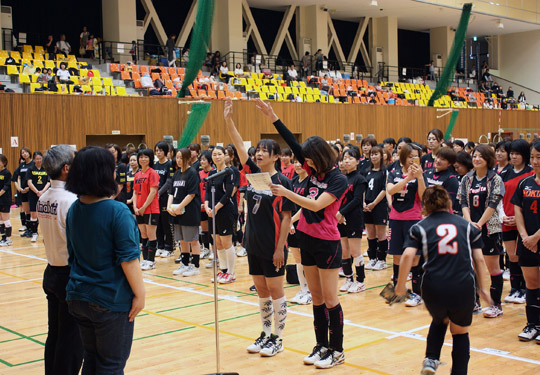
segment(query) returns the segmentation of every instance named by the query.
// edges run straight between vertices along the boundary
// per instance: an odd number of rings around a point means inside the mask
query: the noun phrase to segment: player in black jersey
[[[49,178],[46,171],[42,166],[43,154],[36,150],[33,154],[33,165],[28,168],[27,175],[27,182],[30,189],[28,196],[30,214],[31,216],[30,223],[30,227],[32,234],[31,241],[36,242],[38,238],[38,228],[37,203],[39,198],[50,186]]]
[[[178,275],[186,277],[200,275],[199,266],[200,255],[199,232],[201,205],[199,180],[199,174],[195,169],[191,167],[191,156],[189,148],[183,148],[177,151],[176,158],[176,163],[180,168],[174,173],[168,194],[167,212],[173,217],[175,240],[180,242],[181,255],[180,253],[181,263],[177,270],[173,271],[173,275]],[[190,262],[190,246],[192,258]]]
[[[459,203],[457,199],[457,195],[459,184],[456,174],[452,167],[456,161],[457,155],[453,149],[446,147],[444,147],[439,150],[435,159],[434,167],[424,171],[424,178],[426,187],[436,185],[442,186],[447,192],[452,202],[454,211],[459,207]]]
[[[219,266],[221,270],[216,277],[218,283],[231,283],[236,281],[235,270],[236,256],[232,241],[233,228],[235,221],[235,206],[233,202],[234,180],[233,174],[229,174],[218,178],[213,181],[215,188],[215,209],[216,217],[212,219],[211,199],[211,182],[207,182],[205,197],[205,209],[209,219],[209,227],[212,228],[211,220],[215,220],[216,226],[216,231],[214,241],[218,256]],[[225,164],[226,150],[220,146],[216,146],[212,152],[212,159],[216,166],[215,170],[210,171],[209,177],[225,169],[227,164]]]
[[[340,208],[337,214],[338,223],[338,228],[341,236],[342,254],[342,266],[346,279],[345,283],[340,288],[340,292],[357,293],[365,290],[365,279],[364,262],[361,250],[361,241],[364,222],[363,211],[364,196],[366,189],[366,180],[357,169],[360,161],[360,155],[354,148],[344,150],[340,158],[347,177],[347,182],[348,186]],[[353,279],[353,271],[352,266],[353,262],[356,270],[356,280]]]
[[[291,220],[291,226],[290,233],[287,239],[288,246],[293,255],[296,265],[297,274],[300,286],[300,291],[288,302],[300,304],[310,304],[312,301],[312,297],[307,282],[301,260],[299,237],[296,232],[296,228],[301,214],[301,208],[295,207],[294,215]],[[295,193],[305,197],[309,181],[307,172],[302,168],[302,164],[294,157],[294,168],[295,174],[292,180],[292,188]]]
[[[386,259],[388,248],[388,243],[386,229],[388,222],[388,207],[386,197],[386,185],[387,173],[383,161],[383,156],[385,152],[380,146],[374,146],[370,152],[370,157],[371,167],[366,176],[367,186],[363,210],[368,242],[368,253],[369,261],[365,268],[375,270],[382,270],[386,269]]]
[[[11,172],[7,169],[8,159],[2,154],[0,154],[0,236],[1,234],[0,246],[11,246],[12,242],[11,238],[12,232],[12,228],[10,220],[11,196],[11,183],[12,179]]]
[[[481,250],[482,246],[481,233],[474,225],[459,217],[451,214],[452,204],[445,189],[439,186],[427,187],[422,199],[424,219],[412,226],[404,244],[405,249],[402,256],[398,283],[395,290],[397,296],[404,296],[406,292],[406,285],[407,276],[415,258],[423,254],[425,262],[423,266],[425,271],[422,283],[422,295],[432,320],[427,338],[426,353],[421,374],[434,374],[439,364],[440,355],[448,325],[453,336],[452,365],[451,374],[467,374],[470,347],[468,328],[471,324],[475,300],[475,270],[478,275],[479,292],[486,301],[490,302],[490,297],[483,284],[486,274],[484,261]]]
[[[169,151],[169,144],[163,141],[159,141],[155,146],[154,150],[158,160],[153,167],[160,177],[158,190],[160,213],[157,229],[157,234],[158,248],[155,255],[164,258],[166,258],[172,255],[174,251],[173,234],[171,227],[171,216],[167,210],[168,192],[172,183],[172,178],[175,173],[173,169],[171,160],[166,159]]]
[[[370,152],[373,147],[377,146],[377,141],[373,136],[369,136],[362,139],[361,144],[362,155],[363,157],[358,166],[358,170],[364,177],[370,169]]]
[[[126,175],[127,177],[128,170],[127,166],[121,162],[122,152],[120,148],[117,144],[108,144],[104,147],[112,153],[115,159],[115,163],[116,165],[115,170],[116,180],[118,187],[117,193],[114,199],[125,204],[127,199],[125,193]]]
[[[129,158],[129,163],[130,169],[126,177],[126,203],[132,214],[135,215],[133,209],[133,191],[135,174],[138,172],[139,166],[137,160],[137,153],[132,153]]]
[[[246,231],[244,245],[248,253],[249,272],[252,277],[257,290],[262,327],[261,335],[253,344],[247,347],[249,353],[258,353],[262,356],[273,356],[283,351],[282,336],[287,314],[287,306],[283,283],[287,254],[286,240],[288,235],[291,221],[291,213],[294,209],[294,204],[286,198],[274,195],[270,189],[258,190],[251,183],[246,189],[247,215]],[[259,141],[256,147],[256,162],[251,161],[247,153],[242,138],[235,127],[232,118],[233,111],[231,99],[226,99],[224,115],[229,133],[238,151],[240,161],[247,176],[252,173],[268,173],[272,184],[282,186],[286,189],[292,189],[290,181],[280,172],[280,147],[274,140],[266,139]],[[274,333],[271,333],[272,323],[272,317],[274,321]]]
[[[421,160],[421,165],[424,172],[430,169],[434,168],[435,158],[437,154],[441,148],[444,140],[442,131],[438,129],[432,129],[429,133],[428,131],[427,140],[428,147],[431,151],[431,153],[427,153],[423,156]]]
[[[494,170],[500,175],[505,173],[509,169],[513,166],[509,163],[510,159],[510,147],[511,143],[507,141],[502,141],[497,143],[495,151],[496,158],[497,164]]]
[[[515,213],[515,219],[519,234],[517,249],[520,264],[526,284],[526,311],[527,325],[518,336],[521,341],[528,341],[536,339],[536,343],[540,345],[540,246],[540,216],[539,212],[540,206],[540,141],[536,141],[531,148],[530,162],[535,174],[520,181],[511,201],[514,205]]]
[[[281,195],[291,200],[302,208],[297,231],[300,235],[300,242],[302,262],[313,300],[314,327],[317,343],[311,354],[304,358],[304,364],[313,364],[319,368],[329,368],[343,363],[345,359],[343,351],[343,313],[337,292],[338,287],[339,269],[341,262],[341,249],[339,245],[340,236],[337,227],[336,215],[347,186],[346,178],[335,168],[337,156],[325,140],[316,136],[309,137],[301,146],[294,136],[279,119],[269,104],[257,99],[257,108],[268,118],[272,120],[274,126],[286,142],[309,175],[309,182],[307,190],[308,197],[301,196],[278,185],[272,185],[273,195]]]
[[[32,233],[30,229],[30,215],[28,199],[29,188],[27,182],[27,173],[28,169],[33,163],[31,158],[32,154],[29,148],[23,147],[20,152],[21,159],[23,159],[18,168],[18,177],[15,183],[16,188],[20,197],[22,207],[20,211],[21,225],[19,232],[22,232],[21,237],[32,237]]]
[[[501,177],[492,170],[495,164],[495,155],[492,149],[486,145],[478,145],[473,152],[473,160],[474,170],[468,173],[461,181],[459,197],[463,213],[463,217],[482,231],[483,252],[487,266],[491,276],[491,297],[494,302],[484,313],[485,318],[494,318],[502,315],[501,300],[503,285],[503,278],[499,262],[499,258],[502,253],[502,220],[500,216],[502,201],[505,191]]]

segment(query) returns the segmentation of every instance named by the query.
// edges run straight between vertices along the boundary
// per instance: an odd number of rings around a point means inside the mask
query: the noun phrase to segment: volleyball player
[[[203,151],[200,155],[199,161],[200,167],[199,173],[200,185],[200,196],[203,200],[205,196],[206,182],[205,180],[208,176],[213,167],[212,155],[210,151]],[[204,208],[204,202],[201,205],[201,219],[200,223],[202,235],[202,241],[203,247],[201,250],[201,259],[208,258],[212,253],[210,250],[210,246],[211,238],[208,227],[208,216]]]
[[[346,174],[348,187],[341,202],[341,206],[336,216],[338,220],[338,228],[341,236],[342,254],[342,267],[346,280],[340,289],[341,292],[358,293],[365,290],[365,275],[364,262],[361,250],[361,240],[364,223],[363,210],[364,196],[367,184],[365,179],[358,170],[360,159],[360,154],[355,148],[349,148],[344,150],[340,157]],[[353,279],[353,271],[352,266],[353,262],[356,273],[356,279]]]
[[[289,248],[293,255],[296,265],[296,269],[300,287],[300,289],[296,295],[289,301],[292,303],[303,304],[308,304],[312,303],[312,298],[301,261],[300,245],[298,236],[296,232],[296,228],[301,214],[300,208],[296,207],[291,222],[291,229],[290,229],[287,241]],[[294,157],[294,162],[295,174],[292,180],[292,188],[295,193],[302,196],[307,196],[306,191],[309,181],[307,172],[302,168],[302,164]]]
[[[180,167],[174,174],[168,194],[167,212],[173,217],[175,240],[180,242],[181,258],[181,263],[177,270],[173,271],[173,275],[180,275],[186,277],[200,275],[199,266],[200,255],[199,232],[199,227],[201,219],[200,214],[201,201],[200,196],[199,175],[197,171],[191,167],[191,154],[189,148],[183,148],[177,151],[176,158],[176,163]],[[190,246],[192,253],[192,258],[190,263]]]
[[[213,182],[207,182],[205,196],[205,210],[209,218],[209,226],[212,225],[211,220],[215,220],[216,232],[213,241],[214,245],[217,250],[220,271],[216,276],[216,281],[223,284],[236,282],[235,270],[236,256],[232,241],[233,228],[236,218],[235,212],[236,208],[233,202],[234,182],[234,177],[232,173],[231,174],[219,177],[213,180]],[[217,169],[209,171],[209,177],[219,172],[223,171],[226,167],[225,161],[226,151],[222,146],[216,146],[212,152],[212,159]],[[211,189],[212,183],[215,188],[215,218],[212,218],[212,211],[211,206],[212,202]]]
[[[435,162],[435,158],[442,146],[444,140],[442,131],[438,129],[433,129],[428,132],[427,139],[428,147],[431,151],[431,153],[427,153],[422,157],[421,162],[422,169],[425,171],[434,167]]]
[[[499,258],[502,253],[502,221],[499,207],[505,192],[502,178],[492,169],[495,165],[495,153],[488,145],[478,145],[473,152],[473,161],[474,169],[462,178],[460,189],[460,201],[464,218],[469,221],[477,228],[482,231],[482,241],[484,245],[482,249],[487,266],[491,276],[491,285],[490,290],[493,303],[484,313],[485,318],[495,318],[503,315],[501,304],[501,298],[503,286],[503,278],[499,263]]]
[[[8,159],[2,154],[0,154],[0,233],[1,235],[0,246],[11,246],[12,242],[11,238],[12,232],[12,228],[10,218],[11,198],[11,178],[12,180],[11,172],[7,169]]]
[[[121,162],[122,152],[121,148],[116,144],[108,144],[104,147],[109,150],[114,156],[116,165],[115,169],[116,181],[118,186],[117,193],[113,198],[117,201],[124,203],[127,201],[126,194],[125,190],[126,178],[128,172],[128,168],[125,164]]]
[[[279,119],[269,104],[257,99],[257,108],[272,121],[277,130],[287,143],[300,163],[308,173],[309,182],[306,191],[307,197],[299,195],[279,185],[272,185],[272,194],[283,196],[291,200],[302,208],[297,231],[300,235],[300,242],[302,262],[313,300],[313,308],[316,345],[311,353],[303,359],[305,364],[314,364],[319,368],[329,368],[343,363],[345,359],[343,348],[343,313],[338,296],[338,274],[341,263],[341,249],[339,245],[340,236],[337,227],[336,215],[347,186],[347,179],[335,168],[337,156],[325,140],[316,136],[309,137],[302,145],[298,144],[294,136]]]
[[[447,192],[453,205],[453,208],[457,208],[459,205],[457,202],[457,195],[459,184],[456,174],[452,166],[455,164],[457,157],[456,153],[452,148],[444,147],[439,149],[432,168],[425,171],[423,175],[424,177],[426,187],[436,185],[442,186]]]
[[[452,203],[445,189],[439,186],[431,186],[426,189],[422,199],[424,215],[428,217],[412,226],[405,240],[398,282],[396,286],[396,296],[406,295],[406,279],[412,264],[418,255],[423,254],[425,260],[422,284],[422,295],[432,320],[427,338],[426,353],[421,374],[434,374],[439,364],[441,349],[444,343],[445,334],[449,324],[453,338],[452,361],[451,375],[467,374],[470,347],[468,328],[471,324],[475,300],[475,270],[478,275],[479,292],[486,301],[490,300],[489,295],[485,289],[482,281],[486,276],[484,260],[481,251],[482,246],[481,233],[475,226],[463,219],[450,213],[452,209]]]
[[[135,174],[134,181],[133,208],[135,213],[142,241],[142,246],[143,260],[141,263],[141,270],[150,270],[156,268],[155,259],[155,254],[157,246],[157,239],[156,234],[159,217],[159,200],[157,195],[159,183],[159,176],[152,167],[154,163],[154,155],[152,149],[140,149],[137,155],[137,161],[141,169]]]
[[[370,159],[371,167],[366,176],[367,186],[363,210],[368,242],[368,253],[369,261],[365,268],[375,270],[382,270],[386,269],[386,259],[388,248],[388,242],[386,233],[386,229],[388,221],[388,209],[386,197],[386,185],[387,173],[383,161],[383,156],[385,152],[380,146],[374,146],[370,152]]]
[[[15,182],[15,186],[20,196],[21,204],[20,216],[22,225],[18,232],[22,232],[21,237],[32,237],[32,233],[30,229],[30,215],[28,199],[29,188],[27,182],[27,172],[29,167],[33,165],[32,154],[29,148],[23,147],[20,152],[20,155],[23,160],[20,164],[18,168],[19,171],[17,181]]]
[[[421,220],[421,197],[425,189],[425,185],[420,164],[421,150],[417,145],[412,143],[402,145],[399,155],[401,168],[396,168],[388,172],[386,192],[391,196],[392,201],[392,205],[389,217],[389,244],[388,253],[393,255],[394,284],[396,283],[399,272],[401,254],[403,253],[403,242],[407,237],[408,232],[412,225]],[[415,263],[412,269],[412,286],[413,292],[410,299],[404,303],[407,307],[413,307],[422,303],[420,283],[421,273],[421,267],[419,264],[419,258],[415,258]]]
[[[369,170],[371,165],[370,162],[370,152],[373,147],[377,146],[377,141],[373,136],[369,136],[362,139],[361,144],[362,155],[363,157],[358,166],[358,169],[363,176],[365,176]]]
[[[37,204],[39,198],[50,186],[49,178],[46,171],[42,166],[43,154],[36,150],[33,154],[33,165],[28,168],[27,175],[27,182],[30,189],[28,196],[29,208],[31,217],[30,220],[30,229],[32,233],[31,242],[37,242],[38,236],[38,227]]]
[[[526,303],[526,287],[522,272],[519,263],[519,258],[516,252],[516,247],[518,235],[518,231],[515,222],[514,205],[510,202],[519,183],[524,178],[535,174],[533,170],[528,164],[530,160],[530,146],[528,142],[522,139],[518,139],[511,142],[510,149],[511,167],[504,172],[500,174],[504,184],[505,193],[503,199],[503,205],[504,211],[502,231],[504,246],[508,255],[510,275],[511,292],[504,300],[506,302],[520,304]]]
[[[287,316],[287,306],[283,283],[287,258],[287,252],[286,241],[289,231],[294,204],[287,199],[272,194],[269,186],[267,190],[257,190],[250,184],[246,191],[247,215],[246,234],[244,243],[248,253],[249,272],[253,279],[259,299],[259,306],[262,328],[261,335],[254,343],[247,347],[247,351],[251,353],[258,353],[262,356],[274,356],[283,350],[282,336]],[[274,140],[264,139],[258,142],[256,148],[256,162],[252,161],[247,154],[243,141],[232,120],[232,100],[226,99],[224,114],[229,134],[237,148],[239,157],[246,174],[255,173],[269,173],[273,186],[281,186],[285,189],[292,189],[291,183],[280,171],[280,147]],[[274,322],[274,332],[272,333],[272,318]]]
[[[193,168],[197,171],[200,169],[200,162],[199,157],[201,152],[201,148],[200,144],[197,143],[193,143],[188,146],[189,150],[190,148],[191,156],[191,164]]]
[[[496,158],[497,164],[495,170],[499,175],[503,174],[507,171],[512,168],[510,161],[510,146],[511,142],[506,141],[502,141],[497,143],[495,151]]]
[[[172,255],[174,251],[173,236],[171,228],[171,216],[167,208],[168,199],[172,178],[175,173],[173,169],[171,160],[166,159],[169,151],[169,144],[163,141],[159,141],[155,146],[154,150],[157,157],[158,161],[154,163],[153,169],[157,172],[159,176],[158,197],[160,209],[160,214],[157,229],[157,245],[156,256],[166,258]]]
[[[133,198],[134,194],[133,192],[135,176],[139,169],[139,166],[137,160],[137,153],[132,153],[129,158],[129,165],[130,169],[127,174],[126,179],[126,203],[131,213],[134,215],[133,204]]]
[[[293,156],[291,151],[289,148],[285,148],[281,150],[281,154],[280,158],[281,162],[281,172],[290,180],[292,180],[294,176],[295,172],[295,167],[291,160]]]
[[[521,341],[530,341],[536,339],[536,343],[540,345],[540,254],[539,250],[540,230],[540,216],[538,211],[540,204],[540,142],[536,140],[531,149],[530,162],[535,174],[525,178],[520,181],[511,200],[514,205],[515,213],[515,219],[519,235],[517,245],[517,253],[522,270],[526,285],[526,311],[527,325],[518,336]]]

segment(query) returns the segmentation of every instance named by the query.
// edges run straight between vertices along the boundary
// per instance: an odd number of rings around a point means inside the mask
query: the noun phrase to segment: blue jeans
[[[82,371],[82,375],[124,375],[124,368],[129,357],[132,344],[134,327],[134,322],[129,322],[128,312],[113,312],[103,307],[96,304],[84,301],[68,301],[69,310],[78,323],[85,352]]]

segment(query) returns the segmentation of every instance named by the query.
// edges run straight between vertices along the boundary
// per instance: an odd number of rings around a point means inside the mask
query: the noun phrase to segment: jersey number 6
[[[437,235],[442,238],[438,243],[438,254],[457,254],[458,250],[458,244],[455,240],[451,245],[450,242],[457,236],[457,228],[452,224],[442,224],[437,227],[436,230]]]

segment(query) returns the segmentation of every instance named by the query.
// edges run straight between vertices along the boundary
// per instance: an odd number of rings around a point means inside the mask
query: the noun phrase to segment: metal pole
[[[217,275],[217,271],[218,253],[216,243],[216,231],[215,208],[215,187],[214,182],[215,181],[211,180],[211,188],[212,210],[212,217],[213,243],[213,250],[214,254],[213,269],[214,291],[214,297],[215,319],[215,331],[216,353],[216,373],[219,374],[220,372],[220,356],[219,333],[218,293],[217,284],[218,284]]]

